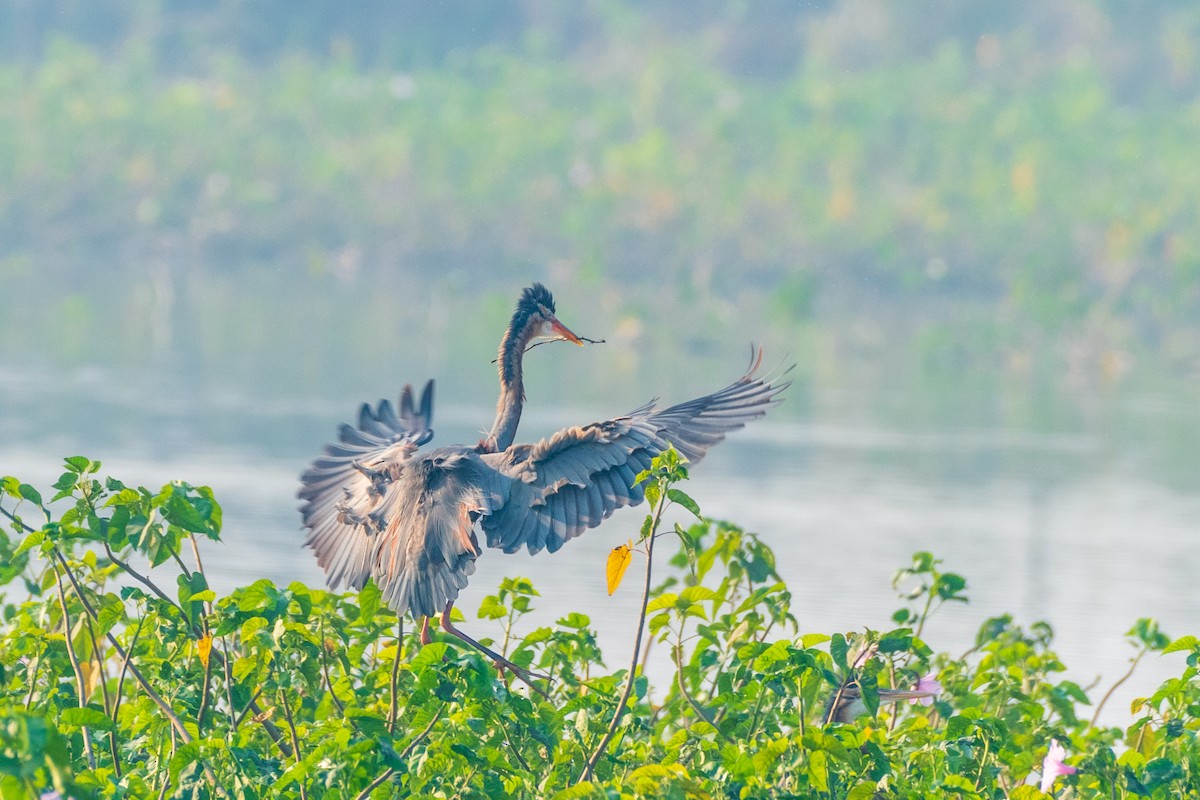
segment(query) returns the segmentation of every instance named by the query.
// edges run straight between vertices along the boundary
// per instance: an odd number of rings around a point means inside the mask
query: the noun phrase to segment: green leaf
[[[835,664],[844,672],[848,669],[847,658],[849,647],[846,639],[842,634],[838,633],[831,637],[829,650]]]
[[[572,612],[565,617],[559,619],[556,624],[562,627],[576,630],[585,628],[590,625],[590,618],[586,615],[576,612]]]
[[[1038,788],[1032,785],[1022,785],[1014,788],[1007,796],[1012,800],[1042,800],[1051,796],[1044,793]]]
[[[860,783],[851,789],[846,796],[846,800],[870,800],[875,797],[878,786],[876,783]]]
[[[501,619],[507,616],[508,610],[499,600],[498,596],[492,595],[484,597],[477,614],[478,618],[485,619]]]
[[[212,525],[200,512],[190,499],[178,489],[172,493],[163,510],[163,516],[169,522],[193,533],[209,534],[212,530]]]
[[[828,757],[825,751],[821,750],[817,750],[809,753],[808,760],[807,772],[814,788],[822,792],[828,792]]]
[[[1200,643],[1200,639],[1193,635],[1185,635],[1173,641],[1162,650],[1164,654],[1180,651],[1196,649]]]
[[[788,660],[790,653],[790,644],[784,640],[780,640],[775,642],[763,651],[754,659],[753,668],[757,671],[762,672],[767,670],[779,662]]]
[[[60,724],[67,727],[86,727],[98,730],[109,731],[116,730],[116,723],[104,713],[96,709],[85,707],[83,708],[70,708],[63,710],[59,718]]]
[[[941,788],[951,790],[958,794],[964,794],[970,796],[977,796],[976,786],[971,780],[961,775],[951,774],[945,776],[942,780]]]
[[[33,487],[25,483],[21,483],[18,488],[19,495],[26,500],[40,506],[42,505],[42,498],[40,493]]]
[[[93,472],[100,467],[99,462],[93,462],[88,458],[81,456],[73,456],[64,459],[68,469],[75,473]]]
[[[694,499],[684,492],[676,488],[670,488],[667,492],[668,498],[673,502],[685,508],[700,520],[701,514],[699,506]]]
[[[410,663],[414,670],[419,670],[428,668],[442,661],[450,647],[445,642],[432,642],[432,643],[422,646],[419,652],[412,659]]]
[[[14,552],[14,558],[41,544],[45,538],[45,529],[34,531],[26,536],[18,547]]]

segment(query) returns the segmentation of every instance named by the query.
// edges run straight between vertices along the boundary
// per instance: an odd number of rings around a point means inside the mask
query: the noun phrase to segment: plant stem
[[[637,673],[638,662],[641,651],[641,642],[644,631],[651,586],[655,534],[659,526],[667,501],[667,490],[663,487],[655,508],[647,544],[647,562],[642,601],[629,672],[621,699],[617,706],[607,731],[588,759],[584,770],[577,783],[591,780],[594,768],[604,751],[612,740],[632,692]]]
[[[1127,672],[1112,685],[1098,704],[1090,724],[1095,727],[1101,712],[1105,705],[1117,689],[1132,676],[1138,664],[1145,654],[1149,652],[1147,648],[1142,648],[1131,662],[1131,665]]]
[[[62,581],[61,573],[55,568],[56,584],[63,616],[64,638],[70,662],[76,677],[78,693],[77,699],[79,708],[85,708],[87,699],[84,678],[74,646],[69,613]],[[87,725],[81,729],[84,748],[90,769],[94,770],[97,767]]]
[[[401,659],[401,652],[404,627],[403,616],[399,616],[398,620],[396,649],[390,677],[390,693],[388,723],[388,733],[394,733],[398,712],[398,676]]]
[[[170,706],[154,689],[137,667],[130,663],[129,668],[140,686],[170,721],[173,735],[177,734],[184,743],[193,741],[182,722]],[[76,578],[59,549],[55,547],[52,551],[71,583],[85,611],[93,620],[97,619],[96,613],[86,598]],[[209,764],[202,762],[202,768],[217,794],[223,797],[228,797],[228,793],[218,781]],[[125,659],[125,651],[110,630],[105,634],[118,654]]]
[[[429,734],[444,710],[444,705],[437,710],[426,727],[410,742],[400,754],[400,760],[407,759],[417,744]],[[388,768],[373,781],[360,793],[356,796],[356,800],[366,800],[374,789],[379,787],[395,773],[395,768]]]
[[[109,559],[127,574],[137,580],[148,588],[153,592],[162,600],[174,607],[179,608],[178,604],[164,593],[156,584],[147,577],[136,571],[126,562],[120,559],[112,550],[109,544],[105,542],[104,547]]]
[[[287,722],[291,737],[294,759],[298,766],[302,759],[302,755],[297,733],[292,713],[290,709],[290,705],[284,690],[280,688],[279,693],[279,701],[284,710],[285,718]],[[303,780],[298,780],[299,791],[301,800],[307,800],[306,786]]]
[[[727,742],[733,743],[731,739],[717,727],[715,721],[710,715],[688,692],[684,683],[682,657],[682,644],[676,644],[673,648],[677,669],[676,676],[676,684],[681,694],[696,714],[704,721],[713,727],[719,736]],[[755,729],[752,725],[751,730]]]

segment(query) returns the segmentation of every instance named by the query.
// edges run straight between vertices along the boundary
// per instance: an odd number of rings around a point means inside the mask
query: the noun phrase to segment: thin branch
[[[197,730],[203,732],[204,718],[211,700],[211,688],[212,682],[211,678],[212,670],[212,666],[215,659],[213,657],[212,639],[209,637],[209,652],[207,658],[204,659],[204,674],[201,699],[200,705],[197,714]],[[205,636],[209,636],[206,632]]]
[[[121,669],[119,675],[112,717],[115,723],[122,699],[123,689],[123,684],[130,662],[130,660],[143,627],[145,618],[141,617],[138,622],[138,625],[132,638],[129,649],[123,656]]]
[[[526,347],[523,353],[527,353],[535,347],[560,341],[568,341],[565,339],[548,339],[536,341]],[[582,342],[590,344],[599,344],[606,343],[606,339],[595,340],[587,337],[579,336],[578,339]],[[491,363],[496,364],[499,359],[492,359]]]
[[[174,548],[168,542],[164,541],[164,545],[166,546],[168,551],[186,578],[190,581],[192,573],[188,568]]]
[[[279,700],[284,710],[285,716],[290,732],[295,762],[298,766],[302,760],[302,754],[294,721],[286,694],[284,690],[280,688],[279,693]],[[306,787],[304,781],[297,781],[299,787],[301,800],[307,800]]]
[[[333,686],[329,672],[324,633],[324,620],[322,619],[321,623],[320,636],[321,642],[319,647],[321,660],[322,671],[330,697],[337,708],[341,717],[346,717],[345,707],[337,696]]]
[[[94,628],[91,619],[85,615],[84,619],[89,636],[97,669],[100,673],[99,684],[102,694],[103,703],[106,714],[110,714],[110,699],[107,687],[107,682],[102,670],[102,666],[104,662],[95,634]],[[117,743],[117,730],[114,724],[113,730],[109,731],[109,741],[114,770],[117,777],[121,778],[121,770],[119,762]],[[112,712],[111,718],[116,724],[116,715]]]
[[[179,608],[178,604],[168,596],[151,580],[134,569],[126,562],[120,559],[112,550],[109,544],[105,542],[104,547],[109,559],[127,574],[140,582],[156,594],[155,595],[175,608]]]
[[[396,650],[390,677],[390,693],[388,723],[388,733],[394,733],[398,712],[398,677],[401,658],[401,650],[403,639],[404,623],[402,614],[398,619],[398,624]]]
[[[24,709],[27,713],[30,709],[36,686],[38,676],[40,672],[42,659],[39,654],[33,657],[31,665],[32,669],[32,675],[29,680],[29,690],[27,694]]]
[[[229,715],[232,722],[232,728],[235,733],[238,727],[238,721],[235,717],[235,707],[232,690],[234,683],[231,670],[231,659],[224,653],[225,643],[224,637],[221,637],[222,649],[222,656],[221,660],[226,679],[225,683],[227,699],[229,706]]]
[[[677,688],[689,705],[698,716],[714,728],[719,736],[727,742],[733,743],[732,739],[718,728],[714,720],[704,708],[690,695],[685,686],[683,677],[682,650],[682,645],[677,645],[671,649],[674,651],[675,661],[677,667],[676,678]],[[750,730],[755,730],[755,726],[751,726]]]
[[[240,723],[252,709],[258,709],[256,702],[262,693],[262,689],[258,688],[252,697],[240,714],[238,714],[234,721],[234,730],[238,727]],[[261,712],[256,710],[256,713],[263,713]],[[290,756],[291,752],[286,755]]]
[[[64,591],[61,574],[55,569],[56,584],[60,601],[63,617],[64,637],[70,662],[76,677],[78,693],[78,705],[81,709],[86,707],[86,699],[85,683],[81,667],[74,647],[69,613]],[[82,735],[84,747],[90,769],[95,770],[96,764],[88,727],[82,726]]]
[[[88,632],[93,651],[94,658],[98,666],[104,662],[101,656],[101,652],[96,638],[94,628],[91,619],[85,615],[83,618]],[[98,681],[101,690],[104,708],[106,714],[109,712],[110,700],[105,680],[103,678]]]
[[[426,727],[419,733],[399,755],[400,760],[406,760],[418,743],[428,735],[440,717],[445,707],[441,706],[437,711]],[[395,768],[388,768],[366,787],[361,793],[356,796],[356,800],[366,800],[374,789],[379,787],[395,773]]]
[[[647,562],[642,602],[629,672],[621,699],[605,734],[586,762],[585,768],[577,783],[591,780],[595,766],[605,750],[614,737],[621,718],[632,692],[637,673],[637,669],[651,588],[654,543],[655,539],[654,534],[658,529],[667,501],[667,492],[663,490],[656,505],[647,546]]]
[[[1111,686],[1097,706],[1093,717],[1090,723],[1092,727],[1096,727],[1100,715],[1104,707],[1116,690],[1132,676],[1141,659],[1150,650],[1143,648],[1132,661],[1129,670]]]
[[[2,514],[14,523],[19,526],[27,533],[34,533],[37,529],[31,527],[19,518],[0,505],[0,514]]]
[[[198,544],[194,533],[189,533],[189,539],[191,543],[197,570],[201,575],[205,575],[203,566],[200,555]]]

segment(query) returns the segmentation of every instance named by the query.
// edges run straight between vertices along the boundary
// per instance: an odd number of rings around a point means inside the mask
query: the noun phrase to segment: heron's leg
[[[430,617],[424,617],[420,636],[422,645],[429,645],[432,641],[432,637],[429,631]]]
[[[498,669],[510,671],[521,680],[543,696],[547,696],[545,692],[534,684],[532,680],[551,680],[549,676],[534,673],[519,666],[478,642],[454,627],[450,621],[450,614],[453,607],[453,600],[446,605],[441,617],[441,626],[446,632],[451,634],[488,656],[494,662]]]

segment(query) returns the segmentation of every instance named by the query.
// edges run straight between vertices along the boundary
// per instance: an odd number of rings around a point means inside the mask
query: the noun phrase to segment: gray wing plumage
[[[513,480],[504,487],[506,496],[499,507],[480,520],[489,546],[511,553],[524,546],[533,554],[544,548],[553,552],[588,528],[596,526],[619,508],[640,503],[644,495],[641,485],[633,486],[636,475],[649,467],[652,458],[672,446],[692,464],[701,461],[708,449],[747,422],[762,416],[791,381],[777,382],[755,375],[761,361],[761,351],[746,375],[723,390],[656,412],[653,401],[623,417],[559,431],[548,440],[482,456],[482,460]]]
[[[418,447],[432,439],[431,426],[434,382],[430,380],[424,387],[419,406],[414,401],[411,386],[405,386],[395,412],[387,400],[382,400],[374,410],[368,403],[361,407],[357,426],[341,425],[338,443],[327,446],[325,453],[304,472],[299,497],[305,501],[301,509],[304,525],[310,530],[305,545],[312,547],[331,587],[337,589],[342,583],[360,590],[371,573],[372,515],[379,510],[389,487],[398,480]]]

